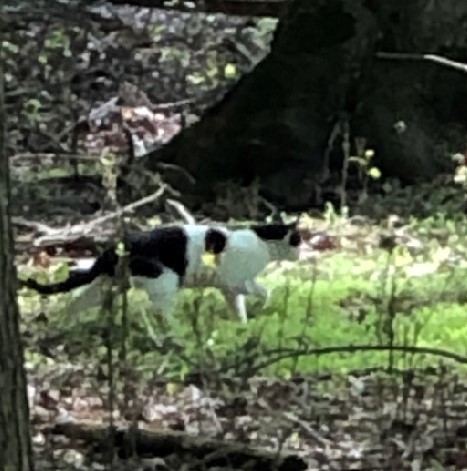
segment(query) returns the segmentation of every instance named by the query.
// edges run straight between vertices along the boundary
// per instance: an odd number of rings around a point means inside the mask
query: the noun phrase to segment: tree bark
[[[1,42],[0,36],[0,471],[29,471],[33,470],[29,423],[29,414],[26,376],[23,363],[23,350],[19,330],[19,316],[16,291],[17,285],[17,277],[14,265],[14,255],[12,229],[10,222],[9,203],[9,169],[6,151],[6,115],[3,96],[4,93]]]

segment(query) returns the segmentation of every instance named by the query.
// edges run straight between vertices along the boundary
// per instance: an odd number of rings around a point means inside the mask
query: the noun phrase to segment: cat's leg
[[[270,290],[261,285],[254,280],[249,280],[242,285],[244,286],[238,286],[234,288],[222,288],[221,290],[226,300],[229,307],[233,310],[243,323],[247,323],[248,316],[246,306],[246,295],[252,295],[261,298],[262,302],[262,309],[266,308],[270,301]]]
[[[170,320],[175,309],[177,301],[177,297],[179,289],[180,280],[178,275],[170,269],[164,268],[163,273],[156,278],[150,277],[133,277],[132,282],[135,287],[146,291],[150,300],[154,307],[162,316],[165,321]]]
[[[246,324],[247,322],[248,316],[247,318],[246,300],[245,295],[240,293],[235,296],[235,306],[236,312],[242,323]]]
[[[231,288],[231,289],[224,288],[220,290],[223,294],[230,309],[234,311],[241,321],[241,322],[246,324],[248,319],[246,305],[246,301],[245,297],[244,290]]]
[[[262,309],[266,308],[269,304],[271,299],[271,291],[259,283],[255,280],[251,280],[246,283],[246,286],[249,294],[259,297],[262,301]]]

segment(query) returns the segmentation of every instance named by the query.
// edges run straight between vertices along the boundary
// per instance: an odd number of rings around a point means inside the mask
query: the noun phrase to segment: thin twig
[[[290,412],[282,412],[282,416],[287,420],[299,426],[307,436],[324,448],[330,447],[331,441],[320,436],[318,432],[316,432],[306,421],[302,420]]]
[[[121,210],[110,213],[97,218],[85,224],[84,228],[89,229],[115,218],[120,217],[126,213],[132,212],[134,209],[152,202],[160,198],[164,194],[167,189],[167,184],[161,184],[160,188],[154,193],[140,199],[121,208]]]
[[[395,351],[416,354],[426,354],[449,359],[461,364],[467,364],[467,356],[462,355],[451,351],[432,347],[402,346],[396,345],[392,346],[384,345],[345,345],[341,346],[333,346],[317,348],[306,347],[298,349],[290,348],[286,348],[267,350],[263,351],[261,357],[266,359],[257,363],[252,365],[249,370],[249,375],[253,376],[259,371],[272,365],[282,360],[304,356],[318,356],[339,353],[353,353],[369,351],[386,351],[390,350]],[[256,359],[257,354],[256,352],[253,359],[251,355],[245,355],[242,359],[243,363],[249,364]],[[230,365],[227,369],[238,367],[237,363],[236,365]]]
[[[71,153],[70,154],[66,153],[19,153],[14,155],[10,159],[12,165],[22,162],[20,161],[32,160],[36,163],[42,165],[47,163],[46,161],[48,160],[52,163],[56,163],[61,161],[64,159],[69,159],[99,163],[98,157],[96,156],[79,154]]]
[[[123,207],[119,211],[112,212],[96,218],[88,222],[58,229],[50,228],[44,225],[41,229],[48,229],[45,235],[37,238],[34,242],[35,247],[59,242],[63,239],[67,239],[85,236],[92,232],[95,227],[115,218],[121,217],[125,214],[130,212],[139,207],[152,202],[160,198],[167,189],[167,185],[161,184],[160,188],[154,193]],[[13,220],[21,225],[23,221],[17,218]],[[39,227],[35,225],[32,227]]]
[[[171,199],[166,199],[166,203],[174,208],[181,216],[187,225],[188,224],[196,224],[196,221],[194,216],[190,214],[190,213],[185,206],[181,203],[175,200]]]
[[[29,227],[27,228],[32,228],[41,233],[50,235],[60,231],[59,229],[55,229],[42,223],[28,220],[20,216],[13,216],[11,219],[13,223],[18,226]]]
[[[192,175],[185,169],[175,164],[166,163],[162,162],[158,162],[158,167],[164,170],[172,170],[180,173],[186,177],[188,181],[192,184],[196,184],[196,180],[193,175]]]
[[[426,61],[431,62],[452,68],[460,71],[467,74],[467,64],[455,61],[450,60],[438,55],[430,54],[404,53],[392,53],[380,52],[375,55],[380,59],[391,60],[418,61]]]

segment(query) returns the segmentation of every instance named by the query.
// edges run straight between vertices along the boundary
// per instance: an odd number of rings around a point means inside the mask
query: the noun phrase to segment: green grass
[[[286,376],[327,371],[340,372],[371,367],[388,366],[390,353],[386,351],[374,351],[293,357],[274,362],[260,371],[255,371],[255,365],[270,360],[276,349],[298,349],[350,345],[388,345],[388,320],[391,316],[394,344],[434,347],[467,355],[467,315],[465,290],[466,268],[445,267],[431,274],[412,278],[403,275],[401,257],[388,259],[388,255],[382,251],[363,258],[341,253],[325,257],[316,263],[293,268],[288,272],[271,269],[263,279],[264,284],[274,289],[271,305],[261,311],[252,299],[249,303],[250,320],[247,326],[241,325],[233,315],[227,312],[223,298],[213,289],[182,291],[176,314],[170,325],[170,335],[181,347],[181,351],[161,351],[154,347],[151,330],[157,338],[161,333],[144,293],[133,291],[129,294],[130,308],[128,313],[130,321],[127,359],[129,363],[149,376],[160,374],[178,378],[193,370],[213,371],[234,376],[257,373]],[[68,356],[84,361],[104,359],[106,350],[101,333],[108,319],[96,310],[91,310],[72,320],[66,313],[66,296],[50,298],[45,309],[49,317],[46,329],[38,335],[60,334]],[[427,355],[395,352],[392,357],[395,367],[419,367],[439,364],[439,358]],[[38,296],[20,297],[26,325],[39,307]],[[114,321],[114,344],[118,349],[121,333],[119,314]],[[33,346],[27,352],[39,362]],[[392,278],[385,275],[389,270],[396,270]],[[146,322],[141,310],[146,313]]]

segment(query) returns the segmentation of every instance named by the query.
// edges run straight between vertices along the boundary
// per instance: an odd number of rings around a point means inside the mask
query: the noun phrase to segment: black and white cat
[[[271,261],[298,260],[298,248],[301,241],[297,223],[256,225],[237,229],[229,229],[223,226],[198,224],[165,226],[159,226],[148,232],[127,235],[123,241],[127,253],[131,284],[146,291],[152,303],[165,316],[170,316],[176,305],[179,288],[213,287],[218,288],[223,294],[229,306],[234,309],[242,322],[247,322],[245,295],[256,295],[263,299],[266,305],[269,297],[268,290],[256,282],[256,278]],[[99,282],[103,277],[114,277],[120,258],[115,247],[110,247],[99,256],[90,268],[72,271],[66,280],[45,286],[30,278],[19,282],[21,286],[33,289],[45,295],[67,292],[82,286],[90,285],[84,294],[77,297],[68,310],[75,313],[101,304],[102,288]],[[215,262],[212,266],[205,265],[203,256],[207,253],[213,254]]]

